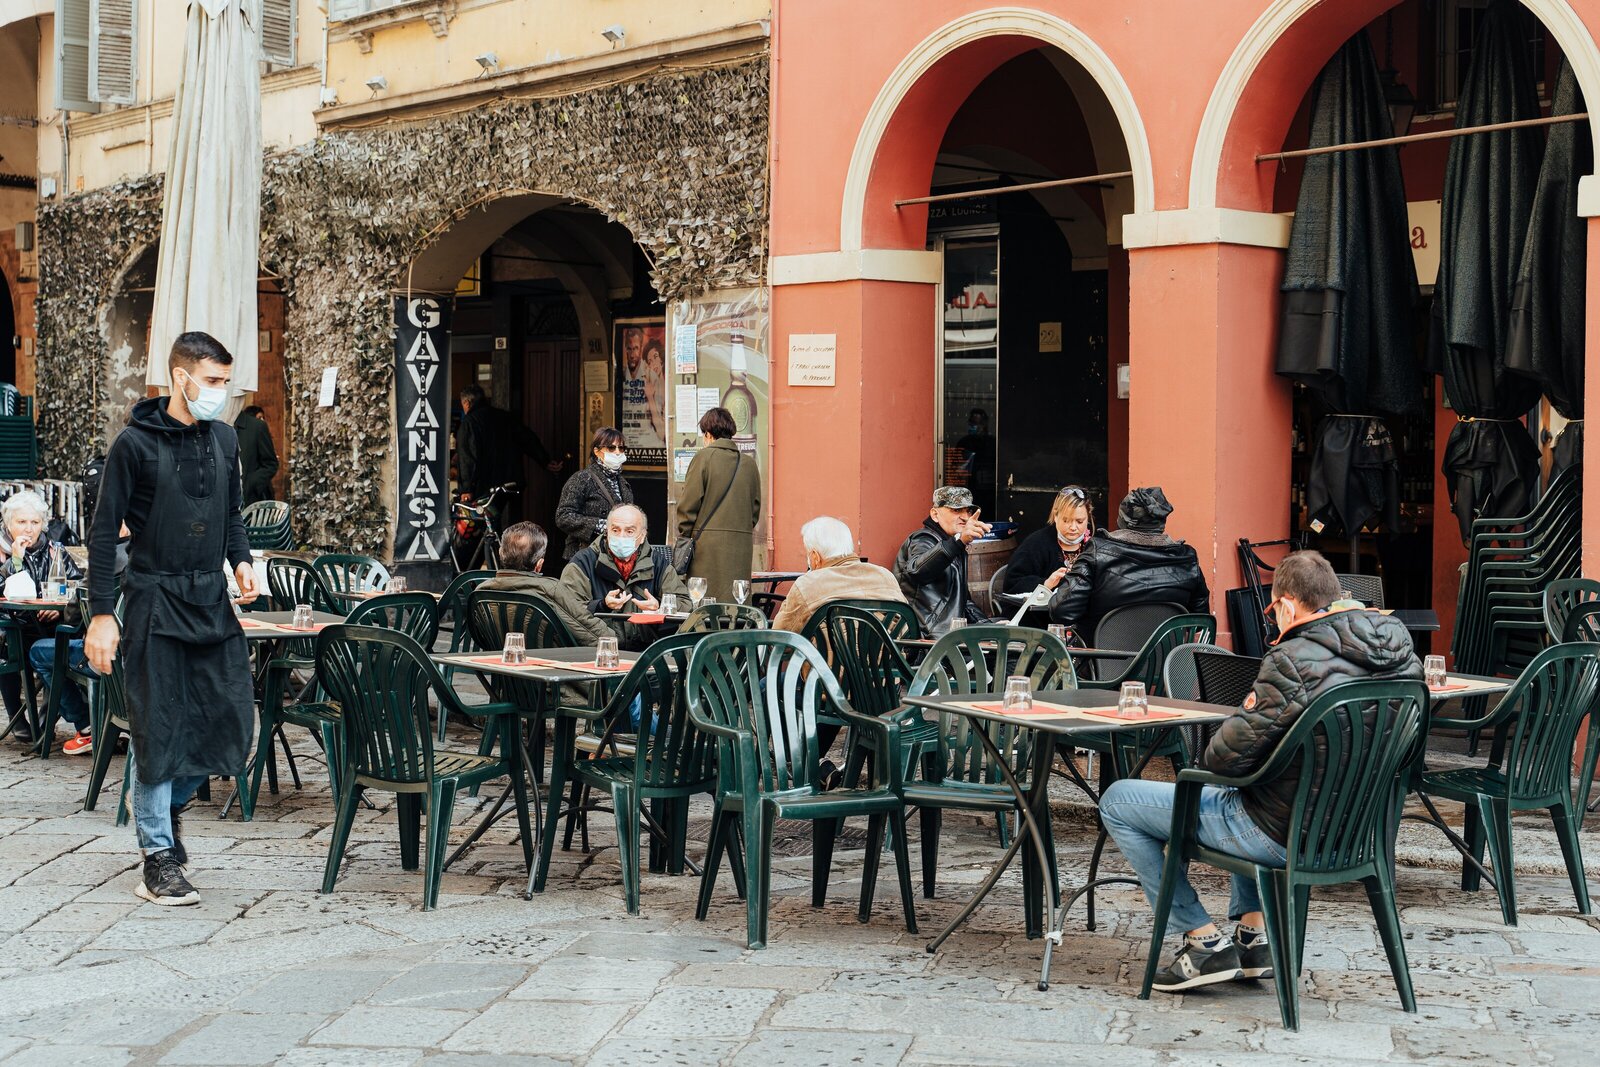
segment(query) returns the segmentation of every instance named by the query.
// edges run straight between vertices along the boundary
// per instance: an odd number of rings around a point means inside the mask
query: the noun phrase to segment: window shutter
[[[136,41],[135,0],[90,0],[89,96],[92,100],[109,103],[130,104],[134,102],[136,81],[135,54]]]
[[[262,0],[261,25],[261,46],[262,58],[274,65],[287,68],[295,66],[296,54],[296,0]]]
[[[330,0],[328,15],[329,21],[336,21],[353,18],[366,12],[368,4],[363,0]]]
[[[99,112],[99,105],[91,101],[89,93],[90,11],[91,0],[55,0],[56,54],[55,104],[60,111]]]

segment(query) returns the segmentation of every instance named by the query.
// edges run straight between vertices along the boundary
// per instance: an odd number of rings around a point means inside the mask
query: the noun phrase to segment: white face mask
[[[601,463],[606,469],[614,471],[620,469],[627,461],[627,453],[606,451],[601,454]]]
[[[212,421],[221,416],[227,404],[227,392],[225,388],[204,386],[197,382],[185,371],[186,384],[183,393],[190,414],[200,421]],[[193,384],[198,391],[198,398],[189,398],[187,384]]]

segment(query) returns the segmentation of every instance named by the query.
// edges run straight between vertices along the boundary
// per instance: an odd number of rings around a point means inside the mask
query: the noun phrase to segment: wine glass
[[[687,589],[696,607],[705,595],[708,587],[706,578],[701,577],[690,577],[687,582]]]
[[[749,597],[750,589],[750,581],[741,579],[735,580],[732,584],[732,594],[737,604],[744,605]]]

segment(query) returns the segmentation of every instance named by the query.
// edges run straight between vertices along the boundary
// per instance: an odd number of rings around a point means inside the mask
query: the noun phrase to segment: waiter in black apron
[[[138,840],[145,858],[138,896],[160,905],[196,904],[200,896],[183,874],[187,857],[178,833],[178,813],[211,774],[238,775],[244,766],[253,730],[253,689],[244,635],[230,603],[224,561],[233,569],[244,603],[256,599],[257,583],[241,515],[241,485],[236,432],[222,417],[232,373],[233,356],[208,333],[188,332],[177,337],[169,358],[170,396],[141,399],[108,453],[92,529],[89,580],[92,620],[85,639],[85,655],[97,673],[109,674],[121,647],[133,752],[132,806]],[[118,529],[125,522],[131,532],[120,632],[116,616],[115,553]]]

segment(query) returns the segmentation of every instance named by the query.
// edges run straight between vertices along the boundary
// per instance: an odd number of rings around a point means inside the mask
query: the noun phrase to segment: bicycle
[[[458,574],[477,569],[499,570],[500,536],[495,524],[494,513],[497,505],[518,492],[517,482],[492,488],[488,494],[472,502],[452,502],[452,514],[457,521],[456,531],[451,540],[450,552]],[[477,526],[482,526],[482,532],[473,541],[470,529]],[[471,549],[464,564],[462,560],[462,552],[470,544]],[[463,532],[462,523],[470,524],[467,532]]]

